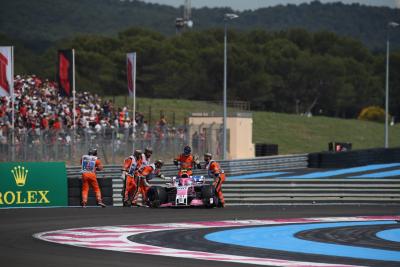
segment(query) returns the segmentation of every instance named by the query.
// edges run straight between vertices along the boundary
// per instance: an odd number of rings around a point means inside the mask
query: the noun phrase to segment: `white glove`
[[[196,153],[193,158],[194,160],[194,162],[196,165],[200,163],[199,157]]]
[[[124,170],[121,174],[121,179],[124,180],[126,175],[126,173]]]
[[[160,177],[159,178],[163,179],[164,181],[166,179],[164,175],[162,174],[158,176]]]

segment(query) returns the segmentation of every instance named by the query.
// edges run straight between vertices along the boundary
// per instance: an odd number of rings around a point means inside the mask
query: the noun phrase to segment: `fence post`
[[[73,140],[69,140],[69,142],[67,142],[67,146],[69,158],[69,161],[72,162],[73,160],[72,150],[72,146],[75,144],[70,142]],[[71,134],[69,130],[68,131],[67,129],[67,134],[70,138]]]
[[[149,109],[149,115],[148,126],[150,130],[152,119],[152,107],[150,104]]]
[[[112,152],[112,163],[115,164],[115,155],[114,153],[115,149],[114,145],[115,147],[115,130],[113,130],[112,133],[112,140],[111,144],[112,143],[111,147],[112,149],[111,148]]]
[[[15,133],[15,129],[12,129],[13,132],[14,130],[14,134],[11,134],[12,138],[11,142],[10,142],[11,144],[12,156],[12,160],[14,163],[15,159],[15,145],[16,147],[15,143],[15,139],[14,138],[16,137]]]
[[[22,139],[21,137],[21,141],[24,140],[22,141],[24,142],[20,142],[21,146],[22,149],[23,147],[23,157],[24,161],[27,161],[27,154],[28,146],[27,148],[28,144],[28,137],[31,130],[30,128],[25,134],[25,135]]]

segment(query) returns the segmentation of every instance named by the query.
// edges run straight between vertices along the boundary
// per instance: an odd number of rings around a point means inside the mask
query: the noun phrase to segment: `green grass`
[[[284,114],[268,112],[253,112],[254,125],[253,134],[253,143],[261,142],[279,144],[279,154],[314,152],[323,151],[328,149],[328,143],[332,141],[343,142],[349,142],[353,144],[353,149],[358,149],[378,147],[383,147],[384,143],[384,124],[380,123],[361,121],[353,119],[341,119],[316,116],[309,118],[302,116],[290,114]],[[400,146],[400,124],[389,128],[390,146]]]
[[[353,119],[341,119],[318,116],[308,117],[291,114],[287,114],[268,112],[253,112],[253,143],[265,143],[278,144],[279,148],[279,154],[288,154],[314,152],[323,151],[328,149],[328,143],[332,141],[343,142],[351,142],[353,145],[353,149],[357,149],[379,147],[383,147],[384,141],[384,124],[380,123],[361,121]],[[146,118],[149,119],[149,108],[151,105],[152,123],[159,119],[161,113],[165,114],[169,123],[173,123],[173,117],[175,117],[175,125],[183,125],[186,117],[192,112],[222,112],[222,106],[210,102],[168,99],[159,99],[137,98],[138,110],[144,113]],[[390,144],[391,147],[400,146],[400,125],[396,125],[389,128]],[[116,97],[115,102],[117,106],[125,106],[125,97]],[[127,103],[130,109],[132,105],[131,99],[127,98]]]
[[[222,112],[222,106],[214,103],[203,101],[196,101],[173,99],[159,99],[141,98],[137,98],[136,103],[137,111],[144,113],[146,119],[149,119],[150,115],[150,106],[151,108],[151,122],[152,124],[160,118],[161,114],[165,115],[168,122],[172,124],[175,116],[175,125],[183,125],[185,122],[185,118],[187,118],[190,113],[197,112],[205,112],[209,111]],[[119,107],[127,106],[130,111],[132,108],[132,98],[127,97],[123,96],[115,97],[115,105]],[[112,99],[112,97],[108,97],[104,99]]]

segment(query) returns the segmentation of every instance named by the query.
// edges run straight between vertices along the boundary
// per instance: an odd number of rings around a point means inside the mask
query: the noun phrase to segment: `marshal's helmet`
[[[143,151],[139,149],[135,149],[137,150],[134,150],[134,156],[137,157],[141,156],[142,152]]]
[[[189,155],[191,152],[191,147],[189,146],[185,146],[183,152],[184,150],[184,155]]]
[[[158,169],[162,169],[161,168],[163,165],[164,164],[162,160],[156,160],[154,164],[156,165],[154,166]]]
[[[212,154],[210,153],[205,153],[204,156],[204,160],[207,162],[211,160],[212,158]]]
[[[91,148],[90,150],[89,148],[88,155],[97,156],[97,149],[95,148]]]
[[[151,154],[152,156],[153,151],[151,147],[147,147],[147,149],[146,147],[144,152],[148,158]]]

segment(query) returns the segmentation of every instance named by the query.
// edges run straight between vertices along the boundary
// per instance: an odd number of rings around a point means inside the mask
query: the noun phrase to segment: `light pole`
[[[390,44],[390,27],[394,28],[399,26],[399,24],[395,22],[389,22],[387,26],[387,44],[386,51],[386,71],[385,92],[385,148],[389,148],[389,130],[388,126],[389,120],[389,64]]]
[[[223,95],[223,160],[227,160],[227,24],[229,20],[235,19],[239,17],[238,15],[230,13],[226,13],[224,16],[224,74]]]

